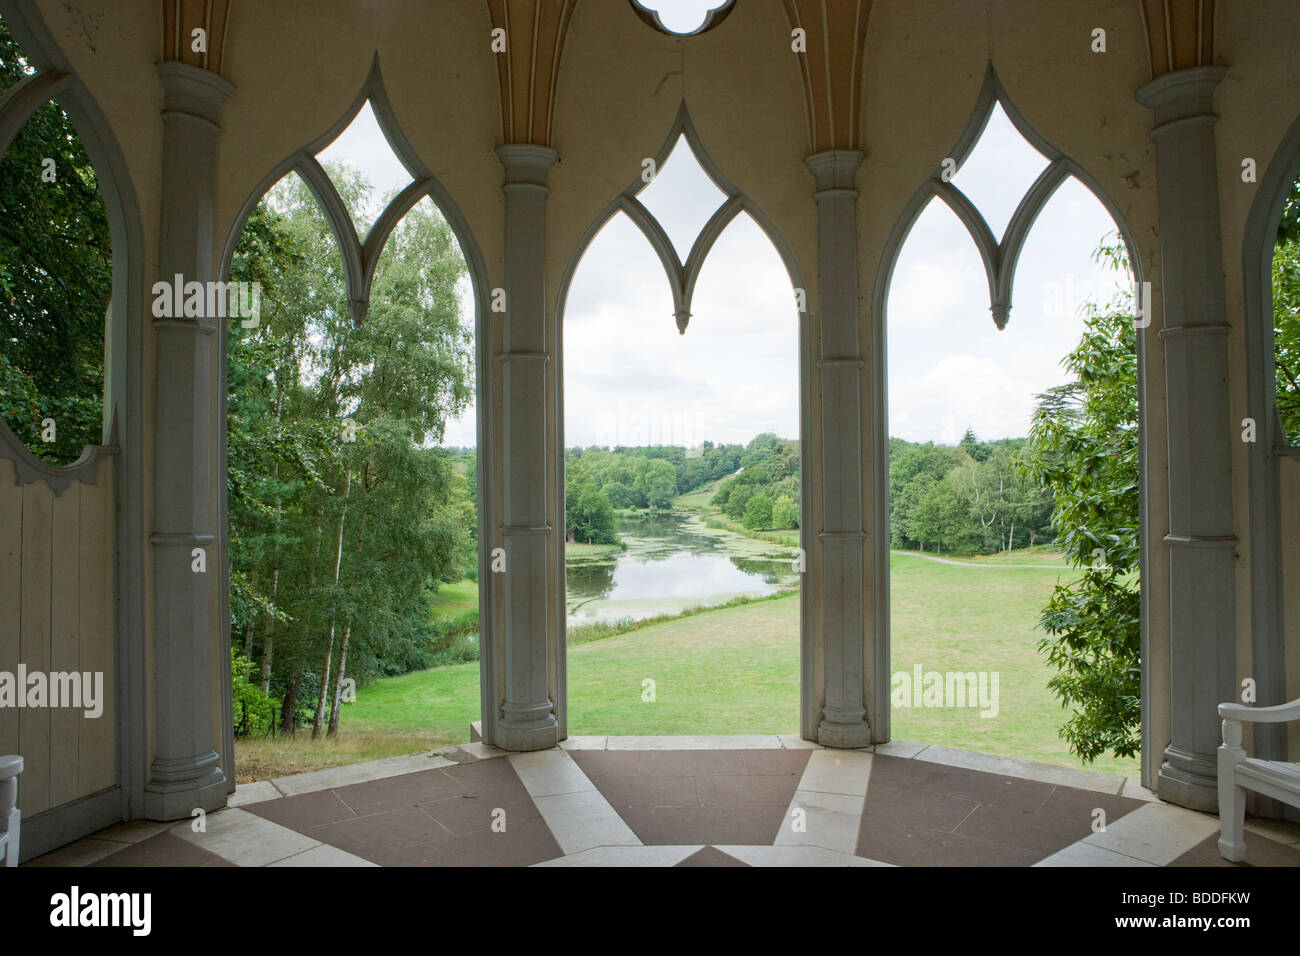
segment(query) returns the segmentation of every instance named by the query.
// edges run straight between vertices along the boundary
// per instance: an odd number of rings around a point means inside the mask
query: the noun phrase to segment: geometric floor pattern
[[[857,751],[830,750],[787,736],[572,738],[555,750],[511,755],[477,744],[240,786],[228,807],[191,822],[122,824],[32,861],[35,866],[1008,866],[1300,866],[1300,827],[1273,821],[1248,821],[1246,861],[1232,865],[1217,855],[1218,818],[1163,803],[1129,779],[901,741]]]

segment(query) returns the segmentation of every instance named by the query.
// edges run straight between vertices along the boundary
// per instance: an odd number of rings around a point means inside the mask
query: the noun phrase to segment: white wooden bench
[[[1244,836],[1245,790],[1251,790],[1300,809],[1300,764],[1248,757],[1241,745],[1243,723],[1275,723],[1300,721],[1300,698],[1285,704],[1265,707],[1250,707],[1234,703],[1220,704],[1218,710],[1222,723],[1223,742],[1218,751],[1218,787],[1221,833],[1218,844],[1221,857],[1239,863],[1245,856]]]
[[[18,866],[20,827],[20,812],[17,806],[18,777],[23,771],[23,759],[16,755],[0,755],[0,865],[14,867]]]

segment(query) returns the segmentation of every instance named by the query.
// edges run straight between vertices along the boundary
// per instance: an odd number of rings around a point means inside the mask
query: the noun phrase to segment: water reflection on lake
[[[619,515],[619,536],[628,546],[627,550],[591,557],[570,554],[566,562],[568,625],[624,619],[638,619],[695,607],[720,604],[738,596],[760,596],[797,585],[799,576],[792,566],[795,549],[747,538],[721,529],[707,529],[699,519],[689,513],[673,512],[661,514]]]

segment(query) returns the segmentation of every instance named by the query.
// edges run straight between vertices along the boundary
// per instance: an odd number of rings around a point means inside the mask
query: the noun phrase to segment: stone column
[[[1164,345],[1168,447],[1169,529],[1171,653],[1171,741],[1157,779],[1161,798],[1196,810],[1217,808],[1216,772],[1220,725],[1216,706],[1235,697],[1235,545],[1232,517],[1231,442],[1234,436],[1229,407],[1225,283],[1222,263],[1213,104],[1214,91],[1227,69],[1210,65],[1167,73],[1138,90],[1137,99],[1156,114],[1151,136],[1155,143],[1164,323],[1159,335]]]
[[[858,151],[831,150],[811,155],[806,162],[816,182],[820,308],[821,443],[823,508],[818,536],[822,549],[821,616],[823,624],[824,702],[817,733],[818,742],[828,747],[857,748],[873,743],[867,712],[867,639],[865,608],[862,429],[864,376],[859,331],[858,253],[855,178],[864,156]]]
[[[195,808],[211,809],[223,805],[228,787],[214,743],[213,646],[216,608],[210,574],[220,573],[214,528],[217,495],[211,479],[215,457],[218,376],[212,374],[222,317],[153,318],[156,361],[154,456],[153,577],[154,602],[153,757],[145,790],[145,815],[156,820],[188,817]],[[218,108],[234,89],[214,73],[175,61],[157,66],[164,90],[159,278],[166,283],[213,280],[212,243]],[[195,548],[203,548],[207,571],[193,571]]]
[[[554,551],[547,515],[547,457],[546,388],[549,357],[546,342],[545,223],[548,172],[558,156],[552,148],[509,143],[496,151],[505,168],[505,322],[501,360],[503,367],[504,542],[506,558],[504,577],[504,667],[505,693],[493,745],[512,752],[543,749],[558,745],[559,728],[550,680],[552,656],[561,667],[559,636],[548,633],[548,574],[563,571],[547,567]]]

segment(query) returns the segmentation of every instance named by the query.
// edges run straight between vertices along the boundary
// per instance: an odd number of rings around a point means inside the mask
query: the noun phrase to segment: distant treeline
[[[890,530],[892,547],[967,553],[990,553],[1052,540],[1055,534],[1051,524],[1053,499],[1050,493],[1022,475],[1016,463],[1027,438],[980,442],[969,428],[958,446],[912,443],[896,438],[890,438]]]
[[[569,449],[566,453],[567,530],[570,541],[611,544],[616,541],[616,509],[669,510],[676,496],[694,492],[722,478],[710,502],[728,518],[754,530],[798,529],[800,492],[799,443],[770,434],[759,435],[746,445],[713,445],[710,441],[693,450],[670,446]],[[970,429],[958,446],[912,443],[894,437],[890,441],[890,530],[892,547],[970,554],[997,552],[1053,540],[1051,494],[1024,477],[1016,464],[1026,438],[981,442]]]

